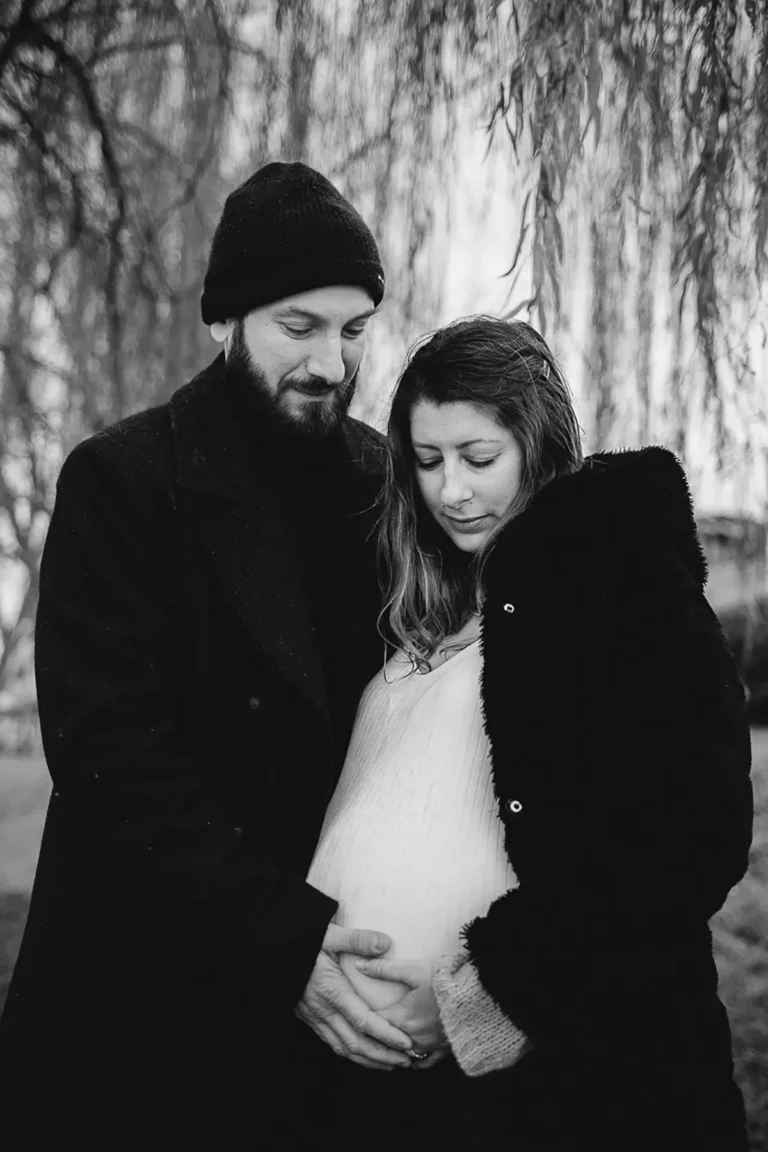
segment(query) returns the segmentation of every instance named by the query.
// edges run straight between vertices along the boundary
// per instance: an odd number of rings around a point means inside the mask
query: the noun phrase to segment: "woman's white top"
[[[480,694],[481,656],[477,640],[425,675],[414,671],[408,658],[398,652],[369,684],[361,700],[346,760],[328,809],[307,881],[339,902],[335,923],[351,928],[368,928],[386,932],[394,941],[387,956],[435,963],[442,954],[459,951],[461,926],[487,911],[492,901],[517,883],[503,845],[503,829],[492,789],[490,749],[483,725]],[[349,969],[351,961],[343,966],[360,990],[375,995],[372,985],[383,985]],[[389,1001],[402,995],[402,985],[390,985]]]

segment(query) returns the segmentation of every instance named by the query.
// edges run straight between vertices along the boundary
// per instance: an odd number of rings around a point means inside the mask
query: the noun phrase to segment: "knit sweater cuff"
[[[478,1077],[490,1072],[510,1067],[531,1047],[528,1039],[502,1011],[483,987],[466,950],[457,953],[441,957],[434,969],[432,983],[443,1027],[454,1056],[464,1073],[471,1077]]]

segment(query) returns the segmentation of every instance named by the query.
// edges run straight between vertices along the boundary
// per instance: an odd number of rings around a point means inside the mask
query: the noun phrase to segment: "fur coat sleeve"
[[[626,1050],[628,1037],[637,1052],[704,1043],[714,978],[708,922],[746,870],[751,831],[750,741],[742,686],[718,623],[703,594],[706,571],[684,475],[674,456],[660,448],[591,457],[579,473],[554,481],[502,535],[488,565],[483,623],[483,704],[493,757],[494,784],[518,885],[465,929],[465,942],[485,989],[534,1044],[582,1052],[584,1044]]]

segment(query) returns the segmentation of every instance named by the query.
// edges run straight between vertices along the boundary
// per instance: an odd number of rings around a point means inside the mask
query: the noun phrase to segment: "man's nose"
[[[325,380],[330,384],[342,384],[346,376],[346,369],[342,353],[342,344],[340,338],[330,337],[321,341],[313,348],[307,363],[307,370],[311,375]]]

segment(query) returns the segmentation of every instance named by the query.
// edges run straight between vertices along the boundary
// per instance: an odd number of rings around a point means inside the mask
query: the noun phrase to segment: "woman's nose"
[[[472,494],[466,482],[459,474],[446,470],[441,495],[442,503],[447,507],[457,507],[468,500]]]

